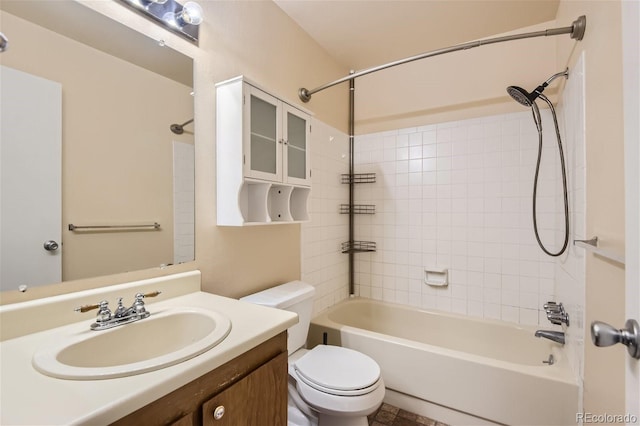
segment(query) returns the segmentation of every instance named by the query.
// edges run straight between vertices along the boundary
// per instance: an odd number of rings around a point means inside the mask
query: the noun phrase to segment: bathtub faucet
[[[565,343],[565,333],[560,331],[541,330],[537,330],[535,333],[535,337],[542,337],[564,345]]]

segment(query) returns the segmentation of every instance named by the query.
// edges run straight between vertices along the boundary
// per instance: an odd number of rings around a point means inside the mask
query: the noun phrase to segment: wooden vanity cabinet
[[[287,387],[288,379],[287,364],[286,331],[258,346],[199,378],[117,421],[112,425],[160,425],[189,426],[206,425],[215,426],[236,425],[240,426],[287,425]],[[217,420],[213,414],[217,411],[218,415],[222,414]]]

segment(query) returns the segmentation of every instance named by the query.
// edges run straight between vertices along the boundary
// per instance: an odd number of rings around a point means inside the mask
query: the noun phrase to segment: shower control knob
[[[43,245],[44,249],[48,251],[55,251],[59,248],[59,244],[55,241],[51,240],[47,240]]]
[[[637,321],[630,319],[625,322],[625,328],[619,330],[604,322],[596,321],[591,324],[591,335],[594,345],[601,347],[611,346],[618,343],[622,343],[627,347],[629,355],[636,359],[640,359],[640,327]]]

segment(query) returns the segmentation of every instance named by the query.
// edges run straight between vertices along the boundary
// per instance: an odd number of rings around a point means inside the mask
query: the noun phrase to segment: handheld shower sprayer
[[[540,96],[546,87],[553,81],[557,78],[563,76],[568,79],[568,67],[565,71],[557,73],[552,76],[534,89],[532,93],[527,92],[526,90],[518,86],[509,86],[507,89],[508,94],[516,101],[524,106],[531,107],[536,99]]]
[[[538,137],[539,143],[537,160],[534,179],[532,208],[533,212],[533,219],[534,233],[537,241],[540,247],[547,255],[555,257],[561,255],[568,247],[569,233],[568,193],[567,186],[566,170],[562,143],[555,110],[551,101],[542,93],[547,86],[557,78],[562,77],[568,78],[568,67],[565,71],[554,74],[531,93],[520,87],[516,86],[509,86],[506,91],[514,100],[524,106],[531,108],[534,121],[538,131]],[[561,166],[563,188],[564,206],[565,236],[562,248],[556,252],[551,252],[545,247],[540,238],[538,230],[536,209],[537,205],[537,190],[542,153],[542,121],[539,109],[535,99],[541,98],[550,108],[554,122]]]

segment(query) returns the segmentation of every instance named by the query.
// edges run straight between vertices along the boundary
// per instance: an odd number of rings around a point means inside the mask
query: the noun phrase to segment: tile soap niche
[[[424,280],[425,284],[434,287],[444,287],[448,286],[448,269],[444,268],[440,269],[436,268],[425,268],[425,273]]]

